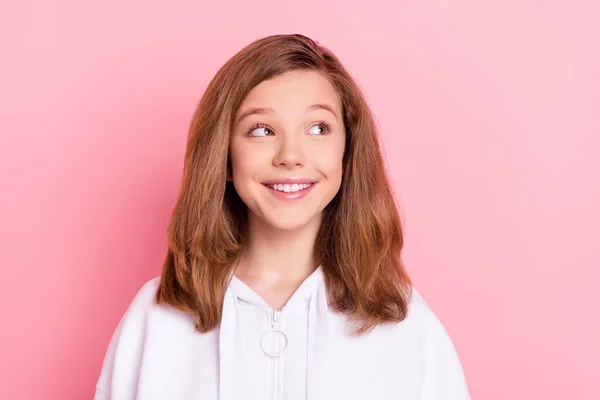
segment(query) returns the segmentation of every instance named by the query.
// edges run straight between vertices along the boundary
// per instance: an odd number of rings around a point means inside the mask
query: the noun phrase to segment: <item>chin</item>
[[[319,218],[319,213],[316,214],[307,210],[267,210],[267,212],[262,212],[258,214],[263,223],[271,228],[286,231],[290,231],[300,229],[313,224],[316,223]]]
[[[265,219],[265,223],[271,227],[275,229],[287,231],[291,231],[299,229],[307,225],[312,220],[305,218],[298,218],[282,219],[280,218],[276,219],[272,219],[268,218],[270,219]]]

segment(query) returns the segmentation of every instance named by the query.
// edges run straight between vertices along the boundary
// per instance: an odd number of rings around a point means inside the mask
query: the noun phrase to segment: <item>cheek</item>
[[[252,156],[253,152],[249,149],[243,147],[245,146],[237,146],[233,145],[230,152],[232,171],[234,176],[241,176],[251,172],[256,161],[256,157]]]
[[[338,146],[325,149],[320,149],[319,151],[315,151],[313,160],[318,169],[320,170],[331,180],[341,177],[342,172],[343,152],[343,146]]]
[[[271,168],[270,161],[273,157],[272,153],[267,146],[245,146],[232,146],[230,156],[231,156],[232,176],[235,183],[239,186],[241,190],[248,185],[252,185],[255,180]]]

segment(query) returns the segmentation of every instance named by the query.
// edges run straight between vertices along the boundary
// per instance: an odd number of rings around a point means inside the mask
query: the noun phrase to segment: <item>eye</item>
[[[331,130],[331,126],[330,124],[325,122],[321,122],[321,123],[316,124],[311,127],[308,132],[312,135],[320,135],[327,134]]]
[[[267,136],[274,131],[271,130],[271,129],[264,125],[258,124],[253,126],[249,129],[248,136],[261,137]]]

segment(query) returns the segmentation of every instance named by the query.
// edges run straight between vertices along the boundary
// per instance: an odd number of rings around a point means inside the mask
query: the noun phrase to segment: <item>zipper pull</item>
[[[273,311],[272,314],[272,327],[274,328],[278,328],[280,320],[280,315],[281,311]]]
[[[277,311],[271,310],[269,313],[271,328],[265,331],[261,337],[260,342],[261,348],[264,354],[272,358],[276,358],[281,356],[287,351],[288,347],[288,342],[289,340],[287,334],[279,328],[281,317],[281,310]],[[277,334],[283,336],[283,349],[276,352],[271,351],[265,344],[265,338],[270,334]],[[276,343],[281,343],[278,339]]]

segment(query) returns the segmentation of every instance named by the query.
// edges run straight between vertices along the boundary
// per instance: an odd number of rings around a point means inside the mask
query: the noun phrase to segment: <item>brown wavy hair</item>
[[[226,177],[229,163],[229,141],[235,115],[243,100],[253,88],[263,81],[292,70],[315,70],[330,80],[341,101],[346,138],[340,191],[323,211],[323,218],[315,242],[315,256],[323,271],[330,308],[345,314],[358,323],[355,333],[361,334],[384,322],[399,322],[406,317],[411,294],[411,283],[399,256],[404,243],[400,218],[383,159],[375,120],[359,87],[335,55],[329,50],[306,36],[293,34],[269,36],[253,42],[241,50],[222,66],[209,84],[195,112],[189,131],[180,193],[168,226],[168,250],[156,298],[159,304],[168,304],[195,317],[197,331],[208,332],[220,324],[224,296],[230,277],[247,245],[247,208]]]

